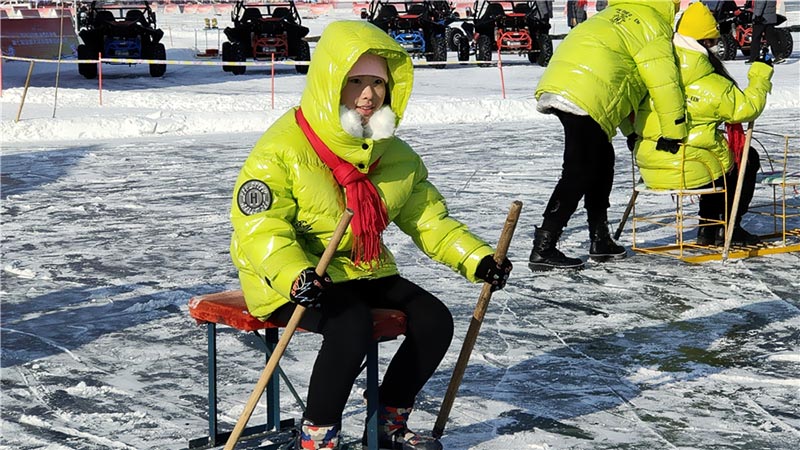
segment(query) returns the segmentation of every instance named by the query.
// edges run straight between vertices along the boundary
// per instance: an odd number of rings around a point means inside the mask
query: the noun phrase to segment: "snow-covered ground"
[[[74,65],[61,64],[56,98],[56,64],[36,64],[19,123],[15,122],[28,65],[17,61],[2,63],[2,233],[1,376],[2,414],[0,447],[11,449],[178,449],[207,432],[205,330],[190,319],[186,304],[193,295],[238,288],[228,253],[230,192],[239,167],[262,131],[287,108],[297,103],[305,81],[290,65],[277,68],[273,110],[269,69],[249,67],[245,76],[233,76],[217,67],[170,65],[164,78],[149,78],[146,66],[104,66],[102,106],[95,81],[82,79]],[[499,69],[454,64],[443,70],[419,67],[406,119],[398,133],[419,150],[455,215],[492,243],[497,239],[511,201],[522,200],[524,209],[509,254],[516,267],[506,290],[494,294],[443,440],[446,449],[796,449],[800,443],[800,257],[797,253],[695,265],[642,254],[609,264],[590,263],[584,272],[532,274],[526,267],[531,235],[561,170],[562,132],[557,119],[536,113],[533,88],[544,69],[512,56],[503,59],[504,100]],[[433,425],[480,289],[426,258],[394,227],[385,236],[406,275],[450,304],[456,323],[456,337],[442,365],[421,394],[411,425],[426,432]],[[221,427],[229,429],[238,417],[264,365],[253,337],[228,329],[219,330]],[[800,35],[794,33],[795,50],[788,63],[777,66],[773,90],[757,129],[800,137]],[[195,28],[205,48],[202,15],[160,14],[170,60],[194,60]],[[292,342],[282,365],[302,396],[319,338],[302,332]],[[622,139],[617,137],[617,175],[609,213],[615,227],[631,193],[630,157]],[[577,212],[559,246],[571,255],[584,255],[589,245],[584,212]],[[364,412],[361,378],[346,410],[345,431],[353,440],[361,436]],[[316,36],[330,20],[354,17],[350,7],[304,22]],[[670,211],[669,199],[643,195],[636,208]],[[772,220],[749,214],[744,225],[755,232],[769,232]],[[745,86],[747,69],[741,56],[726,67]],[[282,412],[287,417],[301,414],[286,390],[282,392]],[[782,143],[779,137],[761,136],[765,151],[774,152]],[[791,24],[800,24],[800,4],[786,5]],[[398,343],[381,344],[382,368]],[[561,16],[554,18],[555,33],[566,32]],[[252,424],[263,418],[263,406],[258,406]],[[586,307],[603,310],[608,316],[587,313]],[[619,241],[631,245],[629,227]]]

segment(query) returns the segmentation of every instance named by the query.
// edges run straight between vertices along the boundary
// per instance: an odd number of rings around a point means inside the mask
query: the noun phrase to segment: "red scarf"
[[[334,177],[339,184],[345,188],[347,206],[355,212],[350,224],[355,237],[355,241],[351,253],[351,257],[356,264],[380,262],[379,258],[381,250],[381,234],[388,225],[388,215],[385,207],[375,187],[365,174],[358,171],[356,167],[340,158],[332,152],[313,130],[303,115],[302,111],[299,107],[295,115],[298,124],[320,159],[331,169]],[[377,166],[378,160],[370,166],[370,171]]]
[[[725,123],[726,127],[727,139],[729,148],[732,153],[736,166],[738,167],[741,161],[746,138],[742,124],[735,124]]]

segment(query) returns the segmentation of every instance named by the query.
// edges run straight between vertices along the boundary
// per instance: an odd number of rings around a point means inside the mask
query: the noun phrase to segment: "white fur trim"
[[[354,110],[348,109],[345,105],[340,105],[340,121],[342,126],[345,131],[354,137],[359,138],[364,138],[364,128],[361,122],[361,116]]]
[[[350,110],[345,105],[340,105],[340,119],[343,129],[352,136],[358,138],[371,138],[375,140],[385,139],[394,135],[395,130],[396,116],[387,104],[382,107],[371,116],[369,121],[366,125],[362,125],[360,114],[354,110]]]
[[[673,44],[678,47],[695,51],[708,55],[708,50],[696,40],[690,37],[676,33],[675,33],[673,37]]]
[[[396,115],[388,105],[385,105],[374,113],[365,127],[365,136],[377,140],[384,139],[393,136],[395,131]]]

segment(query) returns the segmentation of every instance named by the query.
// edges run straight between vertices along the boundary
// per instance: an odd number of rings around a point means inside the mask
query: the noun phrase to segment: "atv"
[[[738,49],[745,56],[749,56],[751,51],[753,16],[752,9],[745,6],[738,6],[733,0],[723,1],[721,7],[714,13],[719,26],[721,37],[718,47],[717,56],[722,60],[734,60]],[[772,49],[774,58],[784,59],[790,56],[793,50],[793,38],[788,28],[775,28],[779,48]],[[787,20],[785,16],[777,14],[778,21],[776,25],[780,25]],[[766,38],[762,36],[761,49],[767,45]]]
[[[89,5],[81,5],[77,15],[78,33],[82,42],[77,49],[78,59],[83,60],[97,59],[99,53],[102,58],[112,58],[166,60],[166,48],[160,41],[165,33],[157,28],[155,12],[151,9],[148,2],[144,1],[140,7],[131,4],[121,5],[98,5],[96,0]],[[78,72],[87,79],[96,79],[98,72],[97,63],[78,63]],[[152,77],[162,77],[166,70],[166,64],[149,63],[149,72]]]
[[[229,41],[222,44],[222,62],[243,62],[249,59],[259,60],[290,59],[299,62],[310,62],[310,45],[304,38],[309,32],[308,28],[302,25],[302,21],[293,0],[277,3],[245,4],[243,0],[238,0],[231,11],[232,27],[226,27],[223,31]],[[245,74],[246,66],[223,65],[223,70],[238,75]],[[307,64],[299,64],[294,66],[298,73],[306,74],[309,68]]]
[[[553,53],[552,39],[549,33],[550,27],[548,11],[540,11],[537,1],[529,0],[522,1],[518,0],[505,1],[491,0],[483,0],[480,6],[475,1],[475,9],[471,11],[475,33],[476,61],[491,61],[493,52],[526,55],[531,63],[535,63],[546,67]]]
[[[413,57],[420,58],[424,57],[428,62],[442,62],[447,60],[448,43],[447,38],[448,20],[452,18],[450,6],[446,2],[426,0],[372,0],[369,5],[369,10],[361,10],[361,17],[385,31]],[[444,68],[446,64],[432,64],[436,68]],[[469,50],[467,45],[466,50],[466,58],[468,58]]]

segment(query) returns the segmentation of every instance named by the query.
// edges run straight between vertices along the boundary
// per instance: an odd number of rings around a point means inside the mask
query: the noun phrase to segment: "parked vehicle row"
[[[552,39],[549,34],[550,26],[550,13],[539,9],[539,2],[531,0],[512,0],[508,1],[490,0],[475,1],[473,8],[467,8],[466,17],[461,18],[449,1],[435,0],[372,0],[367,8],[361,10],[361,17],[376,25],[388,33],[414,57],[424,58],[429,62],[447,61],[447,51],[456,52],[458,61],[466,62],[472,54],[476,61],[491,61],[493,53],[526,55],[531,63],[547,66],[553,51]],[[433,67],[444,68],[445,64],[432,64]]]
[[[455,52],[458,61],[467,62],[473,54],[475,61],[489,63],[494,55],[513,54],[527,57],[530,63],[546,67],[553,53],[550,19],[552,12],[539,9],[542,2],[531,0],[476,0],[472,8],[467,8],[465,17],[461,17],[451,2],[444,0],[371,0],[367,8],[361,9],[361,18],[374,24],[386,32],[415,58],[423,58],[435,68],[445,68],[449,52]],[[310,30],[304,26],[294,1],[253,3],[237,0],[231,11],[232,26],[223,29],[227,40],[221,45],[222,62],[243,62],[249,60],[291,60],[301,62],[310,61],[310,47],[306,38]],[[166,50],[161,41],[165,33],[157,28],[156,15],[147,0],[137,4],[121,4],[110,0],[106,2],[93,1],[78,8],[77,27],[82,42],[77,49],[79,59],[114,58],[166,60]],[[745,56],[750,55],[753,18],[750,9],[727,0],[716,14],[722,36],[717,55],[723,60],[734,59],[738,50]],[[793,43],[791,34],[786,28],[776,28],[780,46],[772,51],[778,59],[792,55]],[[97,78],[97,64],[81,62],[78,66],[79,73],[89,79]],[[166,64],[151,62],[149,66],[150,76],[161,77],[166,71]],[[238,75],[245,73],[246,65],[223,65],[223,71]],[[304,75],[308,70],[307,64],[296,64],[296,71]],[[787,19],[779,15],[779,24]]]

